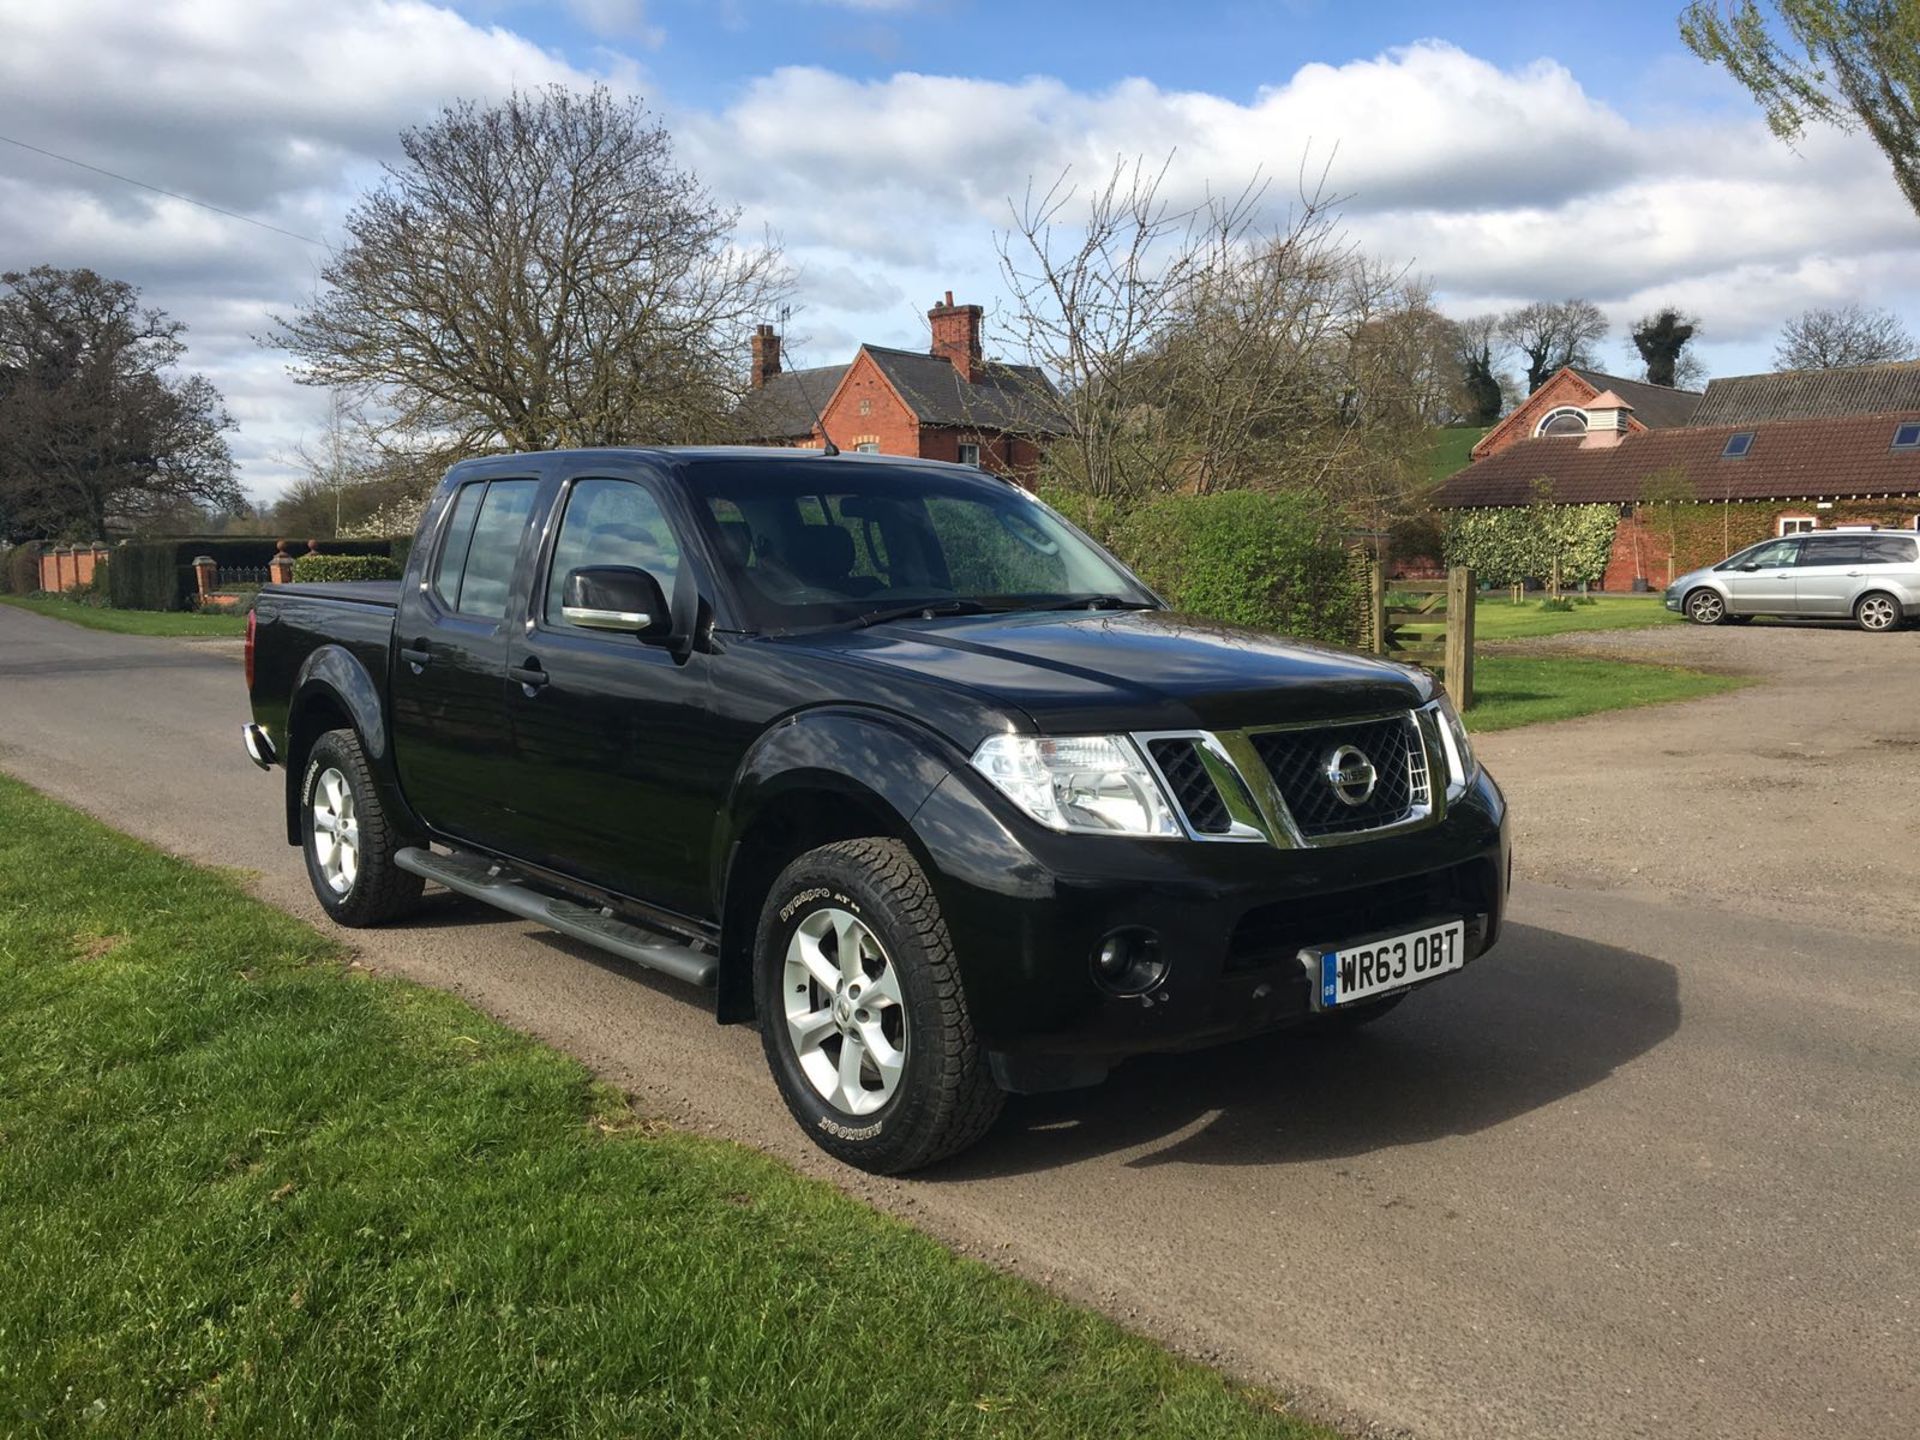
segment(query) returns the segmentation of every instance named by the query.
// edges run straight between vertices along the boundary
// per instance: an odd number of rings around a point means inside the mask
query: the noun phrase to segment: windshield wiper
[[[1153,608],[1148,602],[1110,594],[1088,594],[1068,597],[1055,601],[1024,607],[1029,609],[1046,611],[1144,609]]]
[[[978,600],[963,598],[929,600],[913,604],[904,604],[872,611],[845,622],[837,628],[859,629],[903,619],[988,613],[1005,607],[990,606]]]

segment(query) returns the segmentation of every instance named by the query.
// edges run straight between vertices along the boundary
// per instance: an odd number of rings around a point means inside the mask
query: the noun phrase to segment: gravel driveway
[[[1920,853],[1904,814],[1920,781],[1920,629],[1873,636],[1844,627],[1759,623],[1743,626],[1603,631],[1504,645],[1501,649],[1654,661],[1754,675],[1765,684],[1717,697],[1489,735],[1476,743],[1513,802],[1519,873],[1551,884],[1623,891],[1911,940],[1916,930],[1912,909],[1920,889]]]

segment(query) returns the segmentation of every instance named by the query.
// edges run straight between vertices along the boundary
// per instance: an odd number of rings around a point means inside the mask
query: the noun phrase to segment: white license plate
[[[1388,938],[1369,941],[1320,953],[1320,1008],[1327,1009],[1394,990],[1464,967],[1464,924],[1454,920]]]

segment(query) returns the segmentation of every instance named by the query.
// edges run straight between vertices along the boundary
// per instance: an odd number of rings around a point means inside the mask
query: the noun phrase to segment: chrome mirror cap
[[[628,633],[642,633],[652,628],[653,620],[650,614],[643,612],[606,610],[563,605],[562,616],[567,623],[583,628]]]

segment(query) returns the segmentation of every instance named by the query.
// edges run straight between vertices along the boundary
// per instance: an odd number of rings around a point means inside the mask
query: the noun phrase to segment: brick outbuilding
[[[828,438],[842,450],[864,450],[973,464],[1032,484],[1046,442],[1062,431],[1058,392],[1038,369],[987,359],[981,349],[981,306],[955,304],[950,292],[928,312],[930,344],[926,353],[863,344],[849,363],[798,370],[783,368],[780,336],[771,325],[759,326],[751,342],[750,387],[735,417],[742,439],[757,444],[822,447]]]

